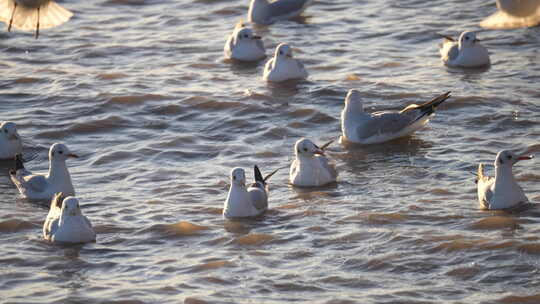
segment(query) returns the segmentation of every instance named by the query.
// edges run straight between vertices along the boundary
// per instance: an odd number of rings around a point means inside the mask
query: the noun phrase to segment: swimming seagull
[[[277,169],[263,178],[259,169],[255,164],[254,168],[255,182],[246,188],[245,182],[246,184],[245,171],[241,168],[234,168],[231,172],[231,184],[225,204],[224,202],[223,216],[227,218],[255,217],[263,214],[268,208],[268,191],[267,180],[279,170]]]
[[[72,196],[65,197],[63,193],[57,193],[53,198],[51,203],[49,212],[43,226],[43,234],[45,239],[52,242],[71,243],[80,243],[93,242],[96,238],[96,234],[89,219],[81,213],[78,199]]]
[[[49,154],[49,169],[48,174],[44,175],[34,174],[24,168],[20,154],[16,155],[15,169],[10,171],[10,175],[11,179],[18,189],[21,194],[26,198],[32,200],[51,200],[55,193],[61,192],[67,195],[76,195],[73,187],[70,175],[66,166],[66,159],[70,157],[79,158],[74,154],[63,144],[55,143],[50,147]]]
[[[267,61],[262,80],[274,82],[280,82],[295,79],[307,79],[308,74],[303,64],[299,61],[293,58],[292,49],[287,43],[282,43],[277,46],[273,57]]]
[[[479,43],[480,40],[476,38],[476,34],[471,31],[465,31],[459,36],[459,41],[455,41],[455,39],[449,36],[441,35],[444,39],[442,44],[439,45],[439,47],[441,58],[444,64],[451,67],[462,67],[469,68],[486,66],[490,64],[489,54],[485,47]]]
[[[496,3],[498,11],[480,22],[481,27],[489,29],[512,29],[524,27],[532,27],[540,24],[540,0],[497,0]]]
[[[235,28],[232,34],[228,38],[224,47],[224,54],[226,59],[233,59],[243,61],[255,61],[266,57],[264,46],[260,36],[254,35],[252,30],[246,27],[240,22]]]
[[[512,166],[519,161],[532,159],[533,157],[529,155],[520,155],[508,150],[502,150],[497,155],[494,164],[496,171],[495,178],[489,177],[484,175],[483,165],[479,164],[477,176],[477,186],[478,198],[481,208],[490,210],[514,208],[529,202],[522,189],[517,183],[512,172]]]
[[[364,144],[374,144],[384,142],[409,135],[421,128],[428,122],[438,106],[450,97],[450,91],[436,97],[432,100],[419,105],[412,104],[399,111],[383,111],[371,113],[364,112],[363,104],[360,98],[360,94],[356,89],[351,89],[348,94],[345,100],[345,106],[341,114],[341,126],[344,139],[350,142]]]
[[[336,181],[337,173],[333,164],[330,164],[328,159],[324,153],[324,149],[330,145],[334,140],[327,143],[320,147],[314,144],[310,139],[302,138],[295,143],[295,159],[290,166],[289,179],[290,183],[295,186],[306,187],[313,187],[322,186]]]
[[[4,160],[7,159],[13,159],[16,154],[22,153],[22,142],[19,135],[17,131],[16,124],[12,122],[2,122],[0,125],[0,159]]]
[[[8,26],[8,31],[11,31],[12,27],[25,31],[35,31],[35,38],[39,38],[39,30],[50,28],[63,24],[71,18],[73,14],[52,0],[0,0],[0,21],[5,22]]]
[[[313,0],[275,0],[270,2],[269,0],[251,0],[248,12],[248,21],[251,22],[264,25],[268,25],[281,20],[286,20],[300,15]]]

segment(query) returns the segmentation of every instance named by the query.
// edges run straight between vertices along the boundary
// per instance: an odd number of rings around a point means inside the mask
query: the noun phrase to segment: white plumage
[[[496,210],[497,209],[506,209],[518,207],[528,202],[528,200],[522,189],[517,183],[514,177],[512,170],[513,165],[519,161],[532,159],[532,156],[526,155],[519,155],[511,151],[503,150],[497,154],[494,164],[496,171],[495,178],[484,176],[483,165],[479,165],[477,176],[477,188],[479,204],[482,209]]]
[[[324,148],[332,142],[325,144],[321,149],[309,139],[302,138],[296,142],[294,147],[295,157],[290,167],[289,178],[290,183],[295,186],[306,187],[314,187],[326,185],[336,181],[337,173],[334,166],[324,154]]]
[[[277,46],[273,57],[267,61],[264,71],[263,80],[274,82],[281,82],[294,79],[301,80],[308,78],[308,74],[303,64],[298,60],[293,58],[292,48],[288,44],[282,43]]]
[[[72,196],[64,197],[63,193],[57,193],[54,197],[51,203],[50,209],[43,227],[43,235],[45,239],[52,242],[69,243],[83,243],[95,241],[96,235],[91,223],[81,212],[78,199]]]

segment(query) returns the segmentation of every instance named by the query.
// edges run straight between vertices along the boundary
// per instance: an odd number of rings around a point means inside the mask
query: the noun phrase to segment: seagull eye
[[[466,35],[465,40],[469,40],[469,37],[467,36]]]
[[[302,149],[306,152],[309,150],[306,148]]]
[[[8,133],[8,130],[6,129],[3,131],[6,133]]]
[[[282,55],[283,55],[283,51],[279,51],[279,54]]]
[[[512,156],[510,155],[507,156],[508,159],[512,159]]]
[[[233,180],[236,180],[236,176],[233,176]]]
[[[63,154],[63,151],[59,151],[58,153],[61,154]]]
[[[248,38],[248,35],[246,34],[243,36],[246,38]]]

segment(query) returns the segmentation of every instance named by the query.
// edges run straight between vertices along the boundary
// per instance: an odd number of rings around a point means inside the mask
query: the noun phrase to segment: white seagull
[[[248,21],[254,23],[265,25],[268,25],[281,20],[286,20],[300,15],[313,0],[276,0],[272,1],[266,0],[251,0],[248,12]]]
[[[240,22],[235,28],[232,34],[228,38],[224,47],[224,55],[226,59],[232,59],[242,61],[256,61],[266,57],[264,45],[260,36],[254,35],[252,30],[246,27]]]
[[[18,189],[21,194],[26,198],[32,200],[51,200],[56,193],[61,192],[67,195],[76,195],[72,183],[71,178],[66,165],[66,159],[70,157],[78,158],[64,144],[56,143],[50,147],[49,154],[49,169],[48,174],[44,175],[34,174],[24,168],[20,154],[16,155],[16,164],[15,169],[10,171],[10,175],[11,179]]]
[[[518,207],[529,202],[522,189],[517,183],[512,172],[513,165],[519,161],[532,159],[533,157],[529,155],[520,155],[508,150],[503,150],[498,153],[495,160],[494,165],[496,169],[495,178],[485,176],[483,170],[483,165],[479,164],[477,176],[477,186],[478,198],[481,208],[490,210],[511,208]]]
[[[241,168],[234,168],[231,172],[231,184],[226,201],[224,202],[223,215],[226,218],[231,218],[254,217],[261,215],[268,209],[268,187],[266,181],[278,171],[276,170],[263,178],[259,169],[255,164],[254,168],[255,178],[255,182],[246,188],[245,182],[246,184],[245,171]]]
[[[310,140],[305,138],[301,138],[295,144],[295,158],[290,167],[289,180],[292,185],[302,187],[313,187],[322,186],[336,181],[337,175],[334,165],[330,163],[323,150],[334,141],[333,140],[320,147],[320,148]]]
[[[64,197],[63,193],[57,193],[54,197],[51,203],[49,212],[45,221],[43,228],[43,235],[45,239],[52,242],[69,243],[84,243],[96,241],[96,234],[90,221],[81,212],[78,199],[72,196]]]
[[[73,14],[52,0],[0,0],[0,21],[5,22],[8,26],[8,31],[11,31],[12,27],[25,31],[35,31],[35,38],[39,38],[39,30],[50,28],[63,24],[71,18]]]
[[[540,0],[497,0],[496,3],[498,11],[485,19],[480,24],[481,27],[489,29],[512,29],[524,27],[532,27],[540,24]]]
[[[450,97],[450,92],[445,93],[436,97],[432,100],[419,105],[412,104],[399,111],[383,111],[371,113],[364,112],[362,101],[360,99],[360,93],[353,89],[349,91],[345,101],[345,106],[341,114],[341,126],[344,139],[350,142],[362,144],[374,144],[384,142],[409,135],[421,128],[428,122],[438,106]]]
[[[264,71],[263,80],[273,82],[280,82],[288,80],[297,79],[301,80],[307,78],[308,74],[304,66],[300,61],[293,58],[292,49],[288,44],[282,43],[277,46],[273,57],[267,61]]]
[[[11,122],[2,122],[0,125],[0,159],[4,160],[7,159],[14,159],[16,155],[22,153],[22,142],[17,130],[15,123]]]
[[[487,66],[491,63],[487,49],[479,43],[480,40],[476,38],[476,34],[471,31],[465,31],[460,36],[458,41],[451,37],[443,35],[441,35],[444,39],[442,44],[439,45],[441,58],[444,64],[450,67],[459,67],[470,68]]]

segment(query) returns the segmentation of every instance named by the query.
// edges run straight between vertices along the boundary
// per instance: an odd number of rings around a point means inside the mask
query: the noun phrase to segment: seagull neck
[[[504,181],[505,182],[510,181],[508,180],[515,181],[512,169],[512,166],[497,166],[496,169],[495,179],[496,183]]]
[[[49,173],[48,175],[49,179],[54,180],[60,179],[61,180],[66,180],[66,179],[70,180],[70,175],[65,162],[64,160],[51,160],[50,163],[49,169]]]

